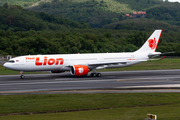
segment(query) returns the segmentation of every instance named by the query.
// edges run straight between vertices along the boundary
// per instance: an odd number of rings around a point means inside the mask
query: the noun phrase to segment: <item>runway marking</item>
[[[180,76],[178,77],[161,77],[147,78],[142,78],[128,79],[117,79],[119,80],[115,79],[111,79],[99,80],[85,80],[75,81],[77,80],[66,81],[67,79],[58,79],[56,78],[52,80],[57,80],[59,81],[53,81],[49,82],[50,81],[44,82],[34,82],[32,83],[31,81],[31,83],[27,81],[24,81],[28,83],[19,83],[20,82],[24,82],[22,81],[18,81],[18,84],[16,81],[16,83],[12,83],[8,84],[9,83],[5,84],[0,84],[0,86],[14,85],[18,85],[33,84],[43,84],[58,83],[70,83],[75,82],[73,83],[84,82],[102,82],[107,81],[105,82],[109,81],[113,82],[111,81],[118,81],[119,82],[124,81],[128,81],[143,80],[158,79],[171,79],[180,78]],[[38,80],[33,80],[36,81],[40,81]],[[61,80],[60,82],[59,80]]]
[[[145,88],[149,87],[153,88],[158,87],[164,87],[168,88],[175,87],[180,87],[180,84],[167,84],[165,85],[155,85],[141,86],[133,86],[119,87],[114,87],[117,88],[130,88],[128,87],[133,88]]]
[[[180,78],[180,76],[178,77],[162,77],[148,78],[142,78],[128,79],[120,79],[116,81],[124,81],[137,80],[142,80],[146,79],[144,80],[155,79],[171,79]]]
[[[111,80],[107,79],[109,80],[86,80],[82,81],[84,80],[78,81],[61,81],[47,82],[40,82],[26,83],[16,83],[4,84],[0,84],[0,86],[3,85],[1,86],[10,85],[17,85],[30,84],[41,84],[54,83],[70,83],[75,82],[73,83],[84,82],[97,82],[110,81],[115,81],[118,79],[109,79]]]

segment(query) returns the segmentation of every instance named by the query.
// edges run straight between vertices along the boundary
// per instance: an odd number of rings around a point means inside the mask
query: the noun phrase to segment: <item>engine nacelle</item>
[[[53,70],[55,71],[51,71],[51,73],[61,73],[66,71]]]
[[[71,67],[70,71],[72,75],[80,76],[85,75],[87,75],[89,71],[89,70],[88,66],[82,65],[75,65],[71,66]]]

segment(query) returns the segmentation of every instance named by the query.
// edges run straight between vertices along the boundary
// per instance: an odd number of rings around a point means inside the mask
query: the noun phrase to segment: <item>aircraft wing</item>
[[[88,66],[97,66],[104,65],[117,64],[127,64],[127,60],[125,63],[125,61],[123,62],[117,61],[119,62],[106,62],[94,63],[89,63]]]
[[[114,61],[112,62],[105,62],[91,63],[74,63],[70,65],[65,66],[65,67],[69,67],[68,68],[74,65],[83,65],[91,67],[96,67],[104,65],[115,65],[126,64],[130,61]],[[136,62],[140,60],[134,60],[134,62]],[[142,60],[141,59],[141,63],[142,62],[147,60]]]

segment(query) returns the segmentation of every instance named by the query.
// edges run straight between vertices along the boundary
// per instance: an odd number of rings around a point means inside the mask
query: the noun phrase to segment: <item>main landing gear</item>
[[[91,76],[94,77],[101,77],[101,73],[91,73]]]
[[[23,75],[23,71],[20,71],[21,76],[19,77],[22,79],[24,79],[26,77]]]
[[[91,73],[91,76],[94,77],[101,77],[101,73],[96,73],[96,69],[93,69],[93,73]]]

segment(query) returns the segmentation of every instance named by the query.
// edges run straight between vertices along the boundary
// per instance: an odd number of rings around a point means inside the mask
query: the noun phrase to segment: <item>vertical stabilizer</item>
[[[150,52],[151,53],[156,52],[157,47],[162,33],[162,30],[155,30],[152,35],[151,35],[140,49],[135,52]]]

